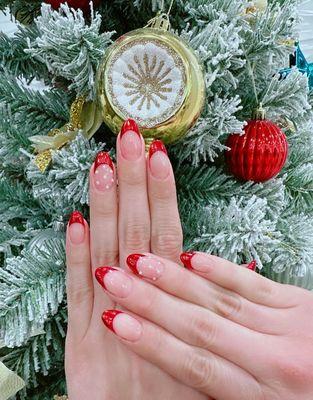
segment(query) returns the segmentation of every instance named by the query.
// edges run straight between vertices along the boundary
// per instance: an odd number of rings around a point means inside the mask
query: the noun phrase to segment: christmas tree
[[[70,1],[68,5],[53,0],[44,5],[38,0],[0,0],[0,10],[8,10],[21,22],[14,36],[0,35],[0,214],[0,354],[2,362],[25,380],[27,386],[16,395],[20,399],[52,399],[54,394],[66,394],[64,371],[64,340],[66,332],[66,313],[64,227],[71,212],[76,209],[88,216],[88,172],[97,152],[104,149],[114,155],[115,136],[94,107],[98,102],[97,74],[109,47],[120,35],[144,26],[160,11],[168,11],[171,1],[151,0],[117,0],[96,2],[91,8],[86,1]],[[204,107],[200,116],[184,137],[167,144],[175,170],[186,249],[210,252],[240,264],[255,259],[262,273],[273,279],[313,289],[313,189],[312,82],[311,69],[293,62],[297,35],[297,0],[258,2],[253,3],[239,0],[178,0],[173,2],[169,17],[172,31],[194,49],[203,66],[205,89]],[[261,104],[267,118],[261,123],[279,125],[286,135],[289,151],[287,160],[272,158],[275,177],[259,175],[267,168],[267,159],[255,157],[246,165],[244,147],[229,163],[225,161],[231,157],[229,135],[237,141],[248,136],[246,123]],[[260,172],[253,175],[243,172],[237,180],[236,166]],[[34,90],[33,81],[40,81],[45,89]],[[295,66],[289,70],[289,58]],[[254,135],[250,139],[257,148]]]

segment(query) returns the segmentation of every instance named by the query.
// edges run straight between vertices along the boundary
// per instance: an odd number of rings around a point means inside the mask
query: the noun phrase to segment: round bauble
[[[166,143],[173,142],[184,136],[197,120],[203,108],[205,96],[205,85],[202,67],[195,53],[189,45],[177,36],[164,29],[146,27],[128,33],[120,37],[108,50],[98,70],[97,82],[98,100],[104,121],[114,133],[118,133],[124,121],[129,118],[134,119],[139,126],[143,135],[147,139],[160,138]]]
[[[45,0],[44,2],[51,5],[54,9],[58,10],[61,4],[67,3],[69,7],[76,9],[81,9],[85,12],[86,12],[90,11],[90,0],[68,0],[64,1],[58,0]],[[93,6],[96,7],[100,4],[100,0],[93,0]]]
[[[285,164],[288,152],[288,145],[286,137],[284,133],[276,124],[268,120],[257,119],[248,121],[244,129],[244,135],[233,134],[229,136],[225,145],[231,149],[225,152],[226,163],[231,173],[237,178],[246,181],[263,182],[272,178],[278,174]]]

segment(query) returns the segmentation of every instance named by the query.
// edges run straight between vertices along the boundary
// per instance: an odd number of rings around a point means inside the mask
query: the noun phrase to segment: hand
[[[146,160],[144,142],[135,123],[130,120],[125,123],[117,140],[117,169],[107,153],[100,153],[90,170],[90,236],[88,225],[80,213],[73,213],[69,223],[67,235],[67,285],[69,322],[66,343],[66,372],[69,400],[106,400],[159,399],[166,400],[175,399],[202,400],[204,396],[179,382],[156,366],[138,356],[124,346],[104,329],[101,320],[102,310],[116,307],[115,301],[103,295],[103,291],[92,276],[97,267],[107,264],[125,266],[125,260],[128,253],[151,251],[175,261],[179,260],[182,244],[182,235],[176,199],[176,193],[173,172],[164,147],[160,141],[154,142],[150,149],[150,160]],[[117,174],[119,183],[119,201],[117,201]]]
[[[182,255],[182,260],[188,269],[182,269],[177,263],[146,253],[140,256],[131,254],[128,259],[128,265],[135,275],[102,267],[96,271],[97,278],[109,296],[127,309],[127,313],[108,309],[103,315],[104,324],[110,328],[127,348],[189,386],[218,400],[311,400],[313,396],[313,294],[300,288],[275,283],[249,270],[217,257],[200,253],[186,253]]]

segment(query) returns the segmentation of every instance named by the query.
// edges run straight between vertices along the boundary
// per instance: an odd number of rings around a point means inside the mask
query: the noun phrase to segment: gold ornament
[[[205,96],[205,85],[202,67],[195,53],[190,46],[179,37],[168,31],[169,27],[168,14],[161,14],[150,21],[146,27],[129,32],[120,37],[108,50],[100,65],[97,76],[97,88],[99,105],[104,121],[114,133],[118,133],[125,119],[132,118],[137,122],[143,135],[148,141],[155,138],[161,139],[166,143],[171,143],[184,136],[195,123],[203,108]]]
[[[54,400],[68,400],[68,397],[66,395],[60,396],[59,395],[55,395],[54,398]]]
[[[80,96],[72,103],[70,111],[70,121],[60,128],[51,130],[46,136],[38,135],[30,137],[36,152],[38,153],[35,158],[35,163],[42,173],[47,169],[52,159],[52,150],[57,150],[61,148],[76,137],[77,133],[81,129],[87,138],[91,138],[101,125],[102,121],[102,117],[97,106],[97,103],[91,101],[87,102],[83,96]]]

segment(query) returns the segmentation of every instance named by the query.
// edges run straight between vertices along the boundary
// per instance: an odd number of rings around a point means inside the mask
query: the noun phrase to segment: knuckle
[[[149,224],[134,223],[125,225],[123,239],[123,244],[127,249],[140,250],[148,245],[150,241],[150,229],[148,225]]]
[[[99,219],[109,220],[111,219],[115,219],[117,214],[117,206],[116,202],[104,201],[103,197],[105,194],[100,195],[98,194],[93,196],[93,200],[91,206],[91,221],[99,221]]]
[[[205,391],[210,385],[212,381],[213,377],[213,362],[210,357],[202,352],[197,351],[193,350],[188,355],[182,365],[182,377],[184,382],[193,387],[199,390]]]
[[[274,369],[280,380],[286,383],[291,383],[294,385],[302,387],[307,385],[307,384],[311,385],[313,380],[313,364],[311,360],[310,363],[308,358],[307,362],[302,359],[296,359],[290,356],[282,357],[279,359],[274,360]]]
[[[94,267],[98,267],[102,265],[106,264],[114,266],[114,265],[118,265],[118,252],[117,248],[113,250],[106,250],[105,248],[99,247],[98,246],[92,249],[92,264]]]
[[[182,229],[179,227],[175,227],[171,228],[165,228],[163,232],[157,232],[153,233],[151,239],[152,249],[156,254],[161,255],[176,256],[181,253],[182,244],[183,242],[183,238]]]
[[[73,284],[73,282],[68,281],[67,286],[67,297],[68,303],[75,307],[81,305],[90,299],[93,295],[93,291],[91,286],[86,284],[85,282],[75,282],[75,284]]]
[[[242,299],[239,295],[232,293],[223,293],[218,296],[215,307],[218,314],[225,318],[230,319],[242,313],[243,304]]]
[[[191,338],[192,344],[196,346],[204,349],[208,349],[216,342],[217,334],[217,330],[216,326],[208,317],[208,315],[201,315],[196,317],[192,320],[190,325],[191,333]]]

